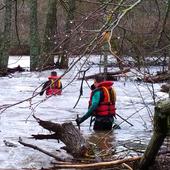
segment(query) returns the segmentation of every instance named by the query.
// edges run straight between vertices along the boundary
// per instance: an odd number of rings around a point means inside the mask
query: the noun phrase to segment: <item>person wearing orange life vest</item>
[[[115,111],[116,94],[115,91],[112,86],[114,82],[110,81],[104,81],[103,77],[101,76],[96,76],[94,85],[92,85],[92,91],[89,103],[89,107],[87,112],[83,117],[79,118],[76,119],[77,125],[79,125],[91,116],[94,116],[94,124],[93,129],[96,130],[111,130],[114,122],[114,118],[116,114]]]
[[[48,78],[49,80],[45,82],[40,93],[40,96],[44,94],[45,90],[46,91],[46,95],[48,96],[53,95],[61,95],[62,89],[62,84],[59,76],[57,76],[57,72],[56,71],[52,71],[50,76]]]

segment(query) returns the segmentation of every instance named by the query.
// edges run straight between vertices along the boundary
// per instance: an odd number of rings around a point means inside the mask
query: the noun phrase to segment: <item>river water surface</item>
[[[44,140],[42,141],[34,140],[30,138],[32,134],[44,133],[45,134],[49,132],[38,126],[38,124],[32,116],[33,113],[38,117],[44,120],[48,120],[59,123],[72,121],[74,125],[77,115],[81,116],[86,113],[87,109],[90,92],[89,85],[93,84],[93,80],[88,80],[88,84],[84,82],[83,87],[83,95],[75,108],[74,107],[78,99],[81,80],[75,80],[71,82],[78,70],[78,67],[75,67],[67,74],[62,79],[62,83],[64,88],[62,96],[53,96],[50,98],[46,99],[46,96],[37,96],[27,101],[11,107],[1,112],[0,119],[0,168],[39,168],[43,167],[46,168],[51,166],[50,162],[55,160],[54,159],[38,151],[23,146],[18,143],[19,136],[25,142],[30,143],[38,146],[48,151],[63,157],[69,156],[64,151],[56,152],[63,144],[53,140]],[[156,101],[157,100],[168,96],[164,93],[159,92],[161,84],[154,84],[154,87],[150,84],[135,82],[133,74],[128,78],[122,78],[118,81],[113,82],[117,95],[117,101],[116,106],[118,114],[129,121],[133,126],[130,125],[117,116],[116,123],[120,125],[121,129],[114,129],[110,134],[102,133],[95,133],[89,125],[90,119],[87,120],[81,124],[81,132],[85,138],[98,146],[102,150],[108,150],[116,153],[123,154],[127,148],[125,146],[131,147],[132,143],[140,143],[140,146],[147,144],[151,136],[152,128],[152,118],[154,107],[154,103],[152,95],[153,88],[154,88]],[[29,98],[33,95],[40,91],[41,88],[36,88],[46,80],[51,71],[46,71],[39,73],[32,73],[28,72],[16,73],[8,77],[0,77],[0,107],[4,109],[4,105],[17,103]],[[9,67],[13,67],[19,64],[23,67],[29,67],[29,57],[24,57],[20,59],[17,57],[10,57]],[[91,75],[98,72],[98,69],[96,65],[89,70],[87,74]],[[14,144],[14,147],[5,146],[4,140]],[[56,70],[60,76],[65,70]],[[110,67],[111,72],[115,70]]]

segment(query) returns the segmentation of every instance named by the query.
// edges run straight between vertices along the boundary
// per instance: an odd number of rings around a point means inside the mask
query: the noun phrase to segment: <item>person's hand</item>
[[[41,96],[43,95],[44,91],[42,91],[38,94]]]
[[[95,89],[95,85],[93,83],[91,86],[91,90],[94,90]]]
[[[75,120],[78,126],[81,124],[81,117],[80,119],[79,117]]]

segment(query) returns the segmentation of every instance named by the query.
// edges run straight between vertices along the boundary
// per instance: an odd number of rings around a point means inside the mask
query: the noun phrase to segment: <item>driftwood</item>
[[[164,84],[161,86],[161,90],[159,91],[169,93],[170,89],[170,84]]]
[[[16,67],[12,68],[8,68],[7,71],[8,74],[18,72],[22,72],[26,71],[24,68],[19,65]]]
[[[169,80],[169,74],[165,72],[165,73],[160,74],[160,73],[156,75],[145,75],[143,79],[144,82],[149,83],[159,83],[164,82],[168,80]]]
[[[24,68],[19,65],[17,67],[11,68],[7,68],[7,70],[2,70],[1,69],[0,76],[6,76],[13,73],[18,72],[22,72],[26,71]]]
[[[121,77],[125,77],[126,75],[124,74],[130,71],[130,68],[126,68],[126,69],[113,72],[107,72],[106,75],[106,79],[109,80],[115,80],[115,81],[119,79]],[[94,74],[89,76],[85,76],[84,79],[88,80],[89,79],[93,79],[98,75],[103,75],[106,73],[96,73],[98,74]],[[79,78],[80,80],[83,78]]]
[[[87,164],[77,164],[61,165],[55,165],[55,168],[59,168],[57,169],[63,168],[68,169],[75,168],[82,169],[91,168],[89,169],[93,168],[92,169],[100,168],[104,168],[108,167],[107,168],[119,165],[123,165],[130,168],[129,166],[124,163],[126,163],[140,160],[142,158],[139,156],[136,157],[128,158],[117,160],[106,162],[93,163]]]
[[[84,157],[93,152],[92,147],[85,139],[81,134],[79,130],[80,129],[75,128],[75,126],[70,122],[61,124],[50,122],[52,121],[44,121],[34,116],[39,124],[39,125],[48,130],[53,132],[53,134],[47,135],[41,134],[35,135],[31,135],[36,139],[52,139],[61,140],[65,145],[64,149],[74,157]]]
[[[19,143],[25,146],[39,151],[49,156],[54,158],[57,162],[55,162],[54,169],[62,169],[60,168],[69,169],[75,168],[82,169],[93,169],[114,167],[119,166],[126,167],[126,169],[132,170],[135,165],[134,162],[138,161],[142,158],[140,156],[136,157],[126,158],[117,160],[109,161],[97,162],[100,160],[95,159],[95,155],[94,154],[92,145],[87,142],[81,134],[78,128],[75,127],[71,122],[67,123],[60,124],[58,123],[54,123],[50,121],[44,121],[34,116],[35,120],[36,119],[40,126],[54,133],[50,134],[46,135],[42,134],[32,135],[34,139],[40,139],[38,140],[45,139],[53,139],[60,140],[65,144],[65,148],[67,152],[68,152],[73,156],[73,159],[69,159],[69,163],[67,159],[61,158],[61,157],[51,153],[34,145],[23,142],[21,138],[19,138]],[[93,160],[91,160],[87,159],[88,163],[77,163],[78,160],[82,161],[81,160],[86,157],[90,158],[89,155],[92,156]],[[76,158],[76,164],[74,163],[75,159],[74,158]],[[88,162],[90,161],[91,163]]]
[[[167,135],[169,128],[170,116],[170,101],[169,99],[167,100],[161,101],[158,103],[157,104],[155,108],[154,121],[154,132],[147,148],[140,162],[139,169],[142,170],[146,170],[153,164],[156,157],[160,148],[163,143],[164,140]]]

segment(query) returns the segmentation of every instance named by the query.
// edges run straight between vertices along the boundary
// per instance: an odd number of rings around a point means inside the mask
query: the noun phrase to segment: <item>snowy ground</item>
[[[78,98],[81,81],[79,80],[74,80],[70,85],[70,82],[74,77],[78,70],[79,66],[73,68],[70,72],[63,77],[62,82],[64,87],[63,91],[63,95],[49,98],[49,99],[42,102],[46,97],[45,96],[37,96],[30,101],[30,100],[9,108],[0,114],[0,168],[34,168],[49,167],[51,162],[53,159],[44,154],[29,148],[24,147],[18,143],[18,138],[21,137],[25,142],[34,144],[53,153],[57,154],[55,150],[60,148],[63,144],[59,144],[54,140],[35,141],[29,138],[32,134],[45,133],[47,132],[39,126],[32,116],[33,112],[38,117],[42,119],[62,123],[62,122],[71,121],[75,124],[75,119],[78,113],[81,117],[85,112],[86,114],[90,92],[88,85],[84,81],[83,94],[76,108],[73,108]],[[140,83],[140,84],[132,80],[123,78],[113,83],[117,93],[117,113],[124,118],[131,117],[127,120],[135,126],[131,126],[125,122],[122,123],[122,119],[117,116],[116,123],[121,125],[121,129],[112,131],[110,145],[116,145],[118,150],[120,149],[118,144],[120,141],[133,140],[139,140],[147,144],[151,136],[151,130],[152,128],[150,115],[153,114],[153,110],[152,87],[150,84]],[[38,86],[46,80],[51,71],[46,71],[39,73],[31,73],[29,72],[17,73],[9,77],[0,77],[0,107],[5,104],[13,104],[29,98],[34,94],[40,91],[40,88],[35,91]],[[19,64],[23,67],[29,68],[29,57],[25,57],[20,58],[16,57],[10,57],[9,67],[13,67]],[[89,120],[87,120],[81,124],[81,131],[87,139],[91,139],[97,135],[89,126]],[[161,84],[154,84],[154,88],[156,95],[156,100],[167,97],[167,94],[159,92]],[[88,71],[89,75],[97,72],[100,70],[95,66]],[[17,146],[15,147],[7,147],[4,142],[4,140],[11,142]],[[60,76],[65,70],[56,70]],[[93,81],[89,79],[88,83],[91,85]],[[66,155],[63,151],[61,154]],[[95,62],[97,62],[96,58]]]

